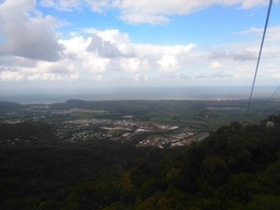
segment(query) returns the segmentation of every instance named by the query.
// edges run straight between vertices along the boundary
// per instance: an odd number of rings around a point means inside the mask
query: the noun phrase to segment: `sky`
[[[0,92],[41,91],[53,90],[57,91],[92,90],[99,88],[169,87],[235,86],[252,86],[269,0],[152,0],[50,0],[0,0]],[[272,8],[261,60],[255,85],[280,85],[280,0],[274,0]]]

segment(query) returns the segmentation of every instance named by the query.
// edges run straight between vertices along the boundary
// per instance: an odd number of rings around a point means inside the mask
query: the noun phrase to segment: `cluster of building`
[[[190,128],[181,129],[177,126],[162,125],[154,123],[137,122],[132,119],[125,118],[121,120],[101,119],[88,119],[69,121],[63,123],[59,125],[56,131],[56,136],[65,140],[73,143],[77,143],[82,141],[99,140],[104,140],[121,141],[121,142],[134,140],[140,137],[144,138],[136,145],[139,147],[156,147],[163,148],[179,146],[183,146],[189,144],[190,142],[189,138],[195,134]]]
[[[107,114],[109,113],[103,110],[99,111],[78,109],[76,108],[70,109],[52,110],[48,105],[33,105],[14,112],[6,113],[6,117],[12,121],[16,119],[39,121],[40,120],[59,119],[55,124],[53,133],[57,139],[74,143],[78,143],[83,141],[102,140],[108,140],[124,142],[136,140],[137,146],[140,147],[155,147],[164,148],[177,146],[181,146],[189,144],[190,140],[189,138],[195,134],[190,128],[179,128],[178,126],[164,125],[156,123],[139,121],[132,115],[123,116],[118,119],[106,119],[102,118],[102,114]],[[67,120],[60,119],[60,117],[78,115],[87,112],[101,114],[101,116],[97,118],[87,119]]]
[[[141,141],[136,145],[139,147],[145,147],[150,146],[162,148],[167,148],[179,146],[184,146],[190,144],[190,137],[191,137],[197,133],[193,132],[187,128],[179,133],[170,134],[167,136],[161,135],[151,136]]]

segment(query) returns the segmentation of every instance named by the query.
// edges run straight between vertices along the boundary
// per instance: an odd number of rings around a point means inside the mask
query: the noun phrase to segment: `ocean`
[[[47,104],[63,102],[69,99],[76,99],[92,101],[113,100],[244,100],[249,99],[251,87],[169,87],[171,88],[163,87],[155,87],[151,88],[97,88],[92,90],[84,89],[68,91],[70,90],[47,91],[49,90],[41,91],[33,91],[11,92],[9,93],[0,91],[0,101],[6,101],[24,104]],[[272,86],[256,87],[253,95],[253,99],[264,99],[269,98],[278,87]],[[274,94],[275,98],[279,97],[279,94]]]

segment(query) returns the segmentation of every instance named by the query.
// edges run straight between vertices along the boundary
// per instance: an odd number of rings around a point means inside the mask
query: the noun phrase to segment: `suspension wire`
[[[253,81],[251,91],[249,100],[247,110],[247,116],[249,115],[249,111],[251,106],[252,96],[254,91],[255,83],[258,71],[259,64],[262,52],[262,50],[263,46],[266,33],[267,28],[270,15],[271,8],[272,4],[272,0],[270,0],[269,4],[268,9],[265,25],[264,29],[261,43],[259,53],[257,62],[255,72]]]
[[[259,107],[259,110],[261,110],[268,102],[280,89],[280,85],[269,98]]]

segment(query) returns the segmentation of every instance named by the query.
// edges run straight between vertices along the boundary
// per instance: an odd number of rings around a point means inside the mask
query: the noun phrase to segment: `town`
[[[186,128],[182,129],[177,126],[173,126],[163,125],[151,123],[137,122],[132,119],[121,120],[99,119],[93,119],[91,120],[80,120],[70,121],[64,122],[58,126],[57,124],[56,136],[69,142],[76,143],[83,141],[88,141],[96,139],[102,140],[107,140],[118,141],[123,143],[129,141],[133,141],[136,139],[142,138],[138,144],[137,142],[137,147],[146,147],[150,146],[162,148],[178,146],[183,146],[189,144],[189,138],[197,133],[192,131],[190,128]]]
[[[124,143],[133,143],[137,147],[148,147],[169,148],[188,145],[189,144],[196,139],[191,137],[200,136],[207,136],[207,133],[196,131],[192,128],[187,126],[169,125],[156,122],[139,120],[137,116],[131,115],[123,115],[119,114],[113,119],[109,118],[117,114],[111,110],[98,109],[66,108],[55,109],[50,105],[25,105],[4,111],[2,111],[1,122],[7,124],[18,124],[26,122],[43,122],[52,125],[51,134],[48,133],[47,136],[51,135],[59,142],[77,143],[94,141],[99,140],[106,140]],[[1,139],[0,144],[6,146],[16,145],[38,141],[40,137],[32,134],[29,138],[22,139],[22,137],[14,135],[8,139]]]
[[[45,104],[28,104],[24,105],[10,102],[0,102],[0,125],[2,126],[1,133],[0,145],[7,146],[36,143],[36,144],[61,142],[75,144],[84,142],[88,143],[92,141],[107,141],[131,144],[139,148],[146,147],[169,148],[186,146],[196,141],[200,141],[206,138],[210,132],[214,131],[221,126],[235,122],[243,123],[246,115],[246,109],[247,103],[241,100],[226,101],[218,101],[212,100],[208,101],[182,100],[174,101],[170,100],[154,101],[90,101],[76,100],[72,99],[61,103]],[[253,122],[259,122],[264,116],[269,115],[278,111],[279,101],[274,100],[273,103],[267,104],[262,111],[252,115],[250,120]],[[260,99],[259,104],[264,103]]]

